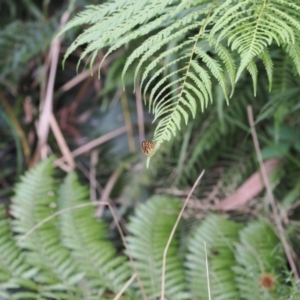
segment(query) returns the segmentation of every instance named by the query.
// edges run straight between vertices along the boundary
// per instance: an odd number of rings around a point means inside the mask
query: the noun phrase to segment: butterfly
[[[149,156],[155,148],[156,146],[156,142],[152,141],[143,141],[141,144],[142,149],[145,155]]]

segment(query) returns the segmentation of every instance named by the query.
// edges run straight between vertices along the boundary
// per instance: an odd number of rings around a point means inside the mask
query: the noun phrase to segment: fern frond
[[[73,27],[85,24],[94,24],[102,20],[108,15],[123,7],[126,3],[128,1],[121,1],[115,2],[103,3],[101,6],[91,5],[86,6],[86,9],[78,14],[78,15],[71,19],[61,31],[59,34],[60,35],[64,33]]]
[[[121,38],[134,28],[164,13],[165,9],[168,4],[167,2],[156,0],[146,0],[133,3],[125,0],[122,5],[111,4],[103,9],[96,6],[91,6],[86,15],[82,16],[72,22],[76,25],[82,23],[84,19],[91,20],[90,16],[93,16],[97,10],[100,10],[100,15],[111,13],[105,18],[96,18],[95,24],[90,27],[74,41],[68,49],[65,55],[65,59],[78,47],[84,44],[88,43],[88,45],[81,55],[79,62],[87,55],[91,55],[91,64],[94,62],[97,52],[105,46],[114,44]],[[162,17],[160,20],[151,25],[147,25],[146,31],[142,31],[144,35],[158,26],[165,17]],[[137,36],[134,34],[125,39],[120,45],[121,46]],[[68,27],[73,27],[72,23]]]
[[[146,293],[149,299],[154,299],[159,298],[161,290],[161,274],[163,253],[167,243],[170,234],[179,212],[180,206],[174,199],[161,196],[155,196],[150,199],[144,204],[137,207],[135,216],[131,218],[128,228],[131,235],[127,237],[128,245],[128,251],[133,258]],[[178,237],[174,237],[168,250],[166,263],[165,294],[167,299],[190,299],[189,295],[185,292],[186,288],[183,269],[183,262],[178,256]]]
[[[36,280],[42,283],[50,285],[55,289],[73,291],[76,299],[76,289],[74,286],[84,275],[77,271],[73,261],[70,258],[69,251],[60,244],[60,234],[55,220],[53,219],[37,229],[30,235],[24,239],[19,241],[20,247],[27,250],[26,255],[27,262],[39,270]],[[30,231],[33,227],[55,212],[57,205],[57,197],[56,193],[57,187],[52,176],[53,172],[53,159],[48,159],[29,171],[27,173],[16,187],[16,193],[12,200],[11,213],[16,218],[12,223],[13,229],[17,234],[18,239]]]
[[[1,290],[6,294],[6,290],[12,289],[16,289],[21,287],[26,288],[33,290],[38,290],[38,286],[30,279],[35,276],[38,270],[32,267],[26,262],[24,255],[17,246],[13,238],[10,228],[9,220],[5,218],[4,214],[5,212],[4,207],[0,204],[0,274]]]
[[[253,83],[254,95],[255,97],[256,95],[257,88],[257,84],[258,70],[256,64],[255,65],[254,61],[250,61],[247,66],[247,70],[248,70],[252,78]]]
[[[259,55],[263,63],[267,74],[269,85],[269,91],[273,90],[272,89],[273,77],[273,62],[270,55],[269,51],[266,49],[264,52]]]
[[[141,86],[145,98],[149,96],[149,110],[154,113],[154,121],[159,120],[153,139],[157,145],[151,156],[155,153],[164,141],[168,141],[182,127],[182,123],[188,124],[191,114],[195,119],[198,104],[203,111],[212,100],[212,85],[220,87],[228,104],[228,95],[232,96],[237,82],[244,70],[248,70],[252,78],[255,96],[258,88],[258,72],[260,65],[256,62],[260,58],[266,71],[270,90],[273,82],[273,58],[272,47],[276,44],[286,51],[294,63],[298,74],[300,69],[299,33],[300,27],[300,4],[285,0],[263,1],[243,0],[225,0],[220,3],[206,0],[194,1],[168,1],[147,0],[143,1],[125,1],[97,6],[91,6],[68,24],[65,30],[84,23],[93,25],[75,40],[66,53],[65,58],[79,46],[88,45],[82,53],[80,60],[88,54],[91,65],[102,47],[109,47],[105,57],[117,49],[141,37],[146,37],[127,59],[122,74],[123,78],[132,65],[137,62],[133,77],[135,82],[138,74],[141,74]],[[240,64],[236,72],[236,61]],[[231,93],[228,88],[230,83]]]
[[[122,79],[132,62],[144,53],[148,55],[144,55],[142,61],[139,62],[139,67],[136,68],[135,72],[134,81],[143,62],[145,62],[151,55],[151,53],[156,51],[162,47],[162,46],[170,41],[174,40],[176,36],[180,36],[183,33],[176,33],[173,36],[172,32],[177,29],[181,29],[182,26],[188,23],[190,23],[193,18],[195,19],[199,15],[199,11],[194,14],[190,14],[186,17],[184,17],[173,24],[160,31],[159,35],[156,35],[151,37],[134,51],[127,60],[127,61],[122,73]],[[189,4],[186,0],[179,3],[179,5],[167,10],[166,13],[156,18],[155,20],[148,23],[121,38],[117,41],[109,48],[108,52],[104,56],[103,60],[111,53],[131,41],[141,36],[146,36],[150,32],[160,27],[164,26],[164,23],[169,19],[175,17],[178,13],[182,13],[183,9]],[[191,24],[189,29],[185,28],[183,29],[185,32],[193,28],[197,27],[197,24]]]
[[[211,16],[210,21],[215,23],[210,33],[210,37],[215,37],[219,41],[226,38],[232,50],[236,50],[240,54],[241,60],[239,68],[237,72],[236,81],[246,67],[247,68],[254,58],[267,51],[267,47],[271,45],[275,40],[279,46],[291,45],[295,45],[295,37],[300,27],[299,17],[300,15],[300,5],[287,1],[280,1],[282,0],[254,2],[249,0],[237,1],[226,0],[220,7],[216,9],[213,15]],[[254,69],[252,64],[249,71],[253,74]],[[271,67],[270,62],[268,62],[268,69]],[[289,13],[294,10],[292,14]]]
[[[293,62],[293,68],[295,69],[299,76],[300,76],[300,37],[299,30],[296,34],[295,39],[295,43],[291,44],[288,44],[285,48],[285,50],[290,57]]]
[[[61,215],[61,222],[62,238],[63,244],[71,250],[71,253],[77,263],[79,269],[85,271],[85,277],[88,281],[89,293],[97,293],[93,296],[103,297],[102,293],[107,289],[113,292],[118,293],[126,282],[130,277],[131,271],[124,257],[120,256],[115,258],[116,254],[114,248],[106,239],[107,230],[105,224],[101,221],[97,221],[94,216],[94,207],[85,207],[79,209],[71,210]],[[61,208],[75,207],[88,201],[88,190],[80,185],[75,173],[70,173],[66,178],[60,189],[59,203]],[[133,292],[128,288],[126,292],[129,297],[128,299],[135,299]]]
[[[171,138],[180,127],[182,117],[187,124],[189,118],[188,109],[195,118],[197,103],[196,99],[200,99],[202,110],[208,103],[207,95],[211,95],[211,89],[212,83],[208,72],[212,74],[222,86],[226,98],[227,97],[226,82],[220,64],[213,58],[209,57],[197,42],[200,36],[204,37],[203,26],[207,15],[212,8],[206,1],[200,1],[199,6],[188,1],[183,1],[177,6],[167,8],[166,3],[154,0],[145,2],[143,7],[136,3],[125,7],[122,12],[117,8],[114,15],[110,15],[102,21],[97,22],[82,34],[71,46],[66,53],[66,57],[80,45],[88,43],[86,50],[82,54],[81,58],[90,54],[92,63],[97,51],[106,45],[112,45],[108,52],[109,53],[115,50],[131,40],[142,34],[144,35],[163,25],[163,21],[169,19],[169,26],[152,35],[136,49],[128,59],[123,70],[123,76],[135,59],[141,59],[135,71],[134,79],[142,66],[155,52],[162,51],[149,65],[142,74],[141,87],[152,70],[163,60],[168,60],[176,53],[185,52],[176,59],[171,59],[168,65],[155,73],[148,83],[144,93],[146,93],[150,83],[172,66],[179,63],[185,65],[185,69],[180,69],[160,80],[152,91],[149,101],[149,107],[155,114],[155,119],[162,117],[156,129],[153,140],[157,143],[156,151],[163,141]],[[175,82],[167,83],[167,87],[171,90],[170,95],[175,95],[179,89],[178,97],[168,97],[161,99],[158,104],[154,99],[154,93],[167,81],[175,76],[184,78],[177,89]],[[234,70],[233,61],[224,48],[216,46],[216,52],[230,69],[229,74],[232,79]],[[159,15],[156,19],[139,28],[133,29],[143,18],[143,22],[150,20],[155,14]],[[197,36],[187,38],[188,33],[197,28],[202,28]],[[179,42],[171,48],[163,51],[160,50],[169,43],[175,40]],[[199,59],[207,66],[207,70],[201,66],[196,68]],[[83,14],[77,18],[76,24],[80,24],[84,18]],[[105,32],[101,31],[100,37],[99,27],[105,28]],[[205,84],[197,78],[205,78]],[[132,11],[139,6],[140,12]],[[193,69],[190,64],[194,55]],[[93,15],[91,7],[87,13]],[[92,19],[86,16],[88,22]],[[74,21],[68,28],[74,26]],[[179,19],[178,14],[184,15]],[[165,86],[160,93],[166,90]],[[169,5],[174,3],[170,1]],[[202,17],[201,21],[197,20]]]
[[[227,72],[229,76],[232,89],[230,96],[230,98],[233,94],[234,92],[236,73],[236,68],[234,60],[232,56],[226,47],[221,44],[223,43],[217,43],[214,39],[210,38],[210,43],[213,47],[223,63]]]
[[[141,57],[138,66],[135,71],[135,79],[143,63],[147,61],[153,54],[159,50],[165,45],[171,41],[180,39],[182,40],[185,34],[194,29],[198,28],[202,23],[196,22],[197,18],[207,11],[200,10],[189,14],[178,20],[169,26],[150,37],[144,42],[136,49],[132,53],[127,60],[123,70],[123,77],[127,70],[133,61]],[[143,77],[146,79],[147,73],[145,70],[144,75]],[[189,42],[192,43],[192,41]]]
[[[186,257],[187,275],[193,299],[209,299],[208,297],[206,267],[206,261],[204,243],[205,241],[208,251],[207,255],[209,272],[209,277],[212,299],[220,300],[223,299],[238,299],[238,291],[236,286],[234,283],[234,274],[231,268],[235,263],[234,254],[234,244],[238,239],[238,232],[241,227],[238,223],[233,222],[216,215],[210,215],[197,227],[189,239],[188,246],[188,253]]]
[[[300,83],[299,77],[295,75],[294,68],[297,66],[290,61],[288,54],[282,51],[278,51],[273,54],[272,58],[274,65],[274,69],[273,88],[268,100],[262,107],[259,115],[257,118],[257,123],[267,118],[271,118],[278,117],[278,113],[287,113],[286,109],[282,109],[283,106],[288,107],[292,107],[298,103],[299,99],[299,81]],[[280,125],[284,119],[280,120],[277,118],[277,126],[281,126]]]
[[[149,97],[149,107],[153,112],[155,116],[154,121],[160,118],[154,134],[154,141],[156,141],[158,149],[162,142],[171,138],[171,136],[176,134],[177,127],[179,130],[182,117],[186,125],[189,119],[189,115],[186,110],[190,111],[194,118],[196,114],[197,102],[200,101],[202,111],[212,99],[212,84],[211,75],[217,80],[222,88],[225,97],[227,100],[227,83],[222,69],[218,61],[207,55],[203,50],[196,46],[197,40],[193,40],[194,45],[190,51],[190,56],[183,55],[187,58],[185,67],[176,70],[157,82],[156,86],[153,88]],[[156,91],[163,85],[168,78],[175,75],[180,79],[171,82],[164,86],[156,96]],[[176,60],[176,63],[182,60],[184,64],[184,57],[179,56]],[[159,56],[164,57],[164,54],[169,55],[170,49]],[[201,60],[206,68],[199,64],[197,60]],[[155,66],[149,66],[145,72],[149,70]],[[161,97],[168,89],[170,92]],[[180,50],[181,43],[176,47]],[[188,40],[182,44],[189,44]],[[145,90],[146,93],[149,83]],[[158,75],[157,71],[154,76]],[[153,81],[152,77],[149,82]],[[194,54],[196,58],[192,58]]]
[[[265,299],[282,299],[287,297],[288,293],[288,287],[283,288],[284,277],[282,273],[285,268],[285,264],[283,248],[277,236],[269,225],[263,221],[257,221],[248,225],[247,227],[240,231],[240,243],[237,245],[235,255],[238,266],[234,267],[233,269],[236,275],[235,279],[239,289],[244,299],[259,299],[263,297]]]

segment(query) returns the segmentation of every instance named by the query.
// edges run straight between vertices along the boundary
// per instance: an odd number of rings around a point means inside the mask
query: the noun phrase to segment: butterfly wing
[[[156,144],[156,142],[150,141],[143,141],[141,145],[143,151],[145,155],[149,156],[155,148]]]

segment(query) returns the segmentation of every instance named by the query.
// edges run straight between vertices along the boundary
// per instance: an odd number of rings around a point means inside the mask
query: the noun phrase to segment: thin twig
[[[70,80],[61,87],[59,88],[58,93],[65,92],[71,89],[76,86],[81,82],[85,80],[87,78],[91,77],[91,72],[90,70],[87,70],[83,71],[79,74]],[[92,70],[93,72],[97,71],[99,67],[99,63],[95,65],[94,66]]]
[[[63,135],[55,118],[52,112],[50,115],[50,126],[54,135],[61,152],[63,155],[65,161],[67,162],[71,169],[72,171],[75,167],[75,163],[70,150]]]
[[[50,74],[48,79],[46,95],[44,104],[40,115],[38,131],[39,143],[42,148],[45,145],[48,137],[50,121],[50,117],[52,110],[53,93],[56,73],[58,63],[58,59],[60,50],[60,46],[61,38],[56,38],[51,46],[49,56],[51,56]],[[69,12],[65,12],[61,17],[61,21],[60,28],[62,28],[67,21],[69,17]]]
[[[99,206],[97,210],[95,215],[98,217],[100,217],[101,216],[103,211],[101,203],[107,201],[111,192],[117,181],[122,172],[122,168],[118,168],[110,177],[107,182],[105,187],[104,188],[102,193],[101,194],[101,198],[99,202]]]
[[[208,259],[207,254],[206,242],[204,241],[205,256],[206,268],[207,281],[208,293],[208,299],[211,300],[210,284],[209,277]]]
[[[98,163],[98,161],[99,151],[96,149],[91,152],[90,161],[90,170],[88,178],[89,178],[90,186],[90,198],[94,201],[96,201],[97,197],[96,188],[97,183],[96,176],[96,167]]]
[[[108,202],[108,205],[113,217],[119,232],[124,246],[127,251],[127,254],[131,263],[131,265],[135,273],[136,275],[137,273],[137,280],[144,300],[147,300],[147,297],[143,286],[139,275],[133,259],[129,252],[128,247],[126,242],[125,237],[122,230],[117,217],[111,204],[111,203]],[[100,203],[98,202],[97,202],[98,204]]]
[[[94,148],[99,145],[112,139],[126,132],[129,129],[125,126],[123,126],[104,135],[98,138],[93,140],[78,148],[73,151],[72,152],[73,157],[79,156],[80,155]]]
[[[50,70],[46,89],[45,100],[41,99],[40,103],[41,109],[37,130],[38,139],[39,139],[35,154],[32,163],[34,163],[39,157],[46,158],[47,154],[47,149],[46,145],[48,137],[50,125],[50,118],[52,111],[53,101],[53,97],[55,78],[57,69],[59,54],[60,50],[61,38],[56,38],[53,42],[49,51],[49,58],[51,61],[50,66]],[[60,29],[62,29],[66,23],[70,14],[67,10],[61,17],[60,25]]]
[[[90,173],[89,171],[82,163],[78,162],[77,161],[76,166],[83,174],[88,180],[91,180],[92,177],[92,179],[95,184],[95,186],[99,194],[101,194],[103,192],[103,188],[102,187],[99,183],[94,175],[95,174]]]
[[[80,155],[84,153],[89,151],[97,146],[106,142],[126,132],[127,131],[127,127],[125,126],[123,126],[102,136],[91,141],[83,145],[71,152],[72,156],[75,157]],[[63,160],[63,157],[59,158],[60,159],[55,160],[54,165],[58,167]]]
[[[174,236],[176,230],[178,226],[180,220],[182,216],[187,204],[195,189],[199,183],[205,171],[203,170],[200,175],[199,175],[190,192],[183,205],[175,223],[172,230],[163,253],[162,270],[161,290],[161,300],[165,300],[164,296],[165,290],[165,281],[166,263],[166,259],[168,250],[171,242]]]
[[[98,202],[96,201],[94,202],[90,202],[81,204],[71,207],[66,208],[58,211],[49,216],[38,223],[33,227],[17,240],[18,243],[22,242],[24,240],[40,227],[54,218],[68,211],[85,207],[93,205],[98,205]],[[109,205],[108,203],[104,203],[103,201],[103,205]]]
[[[122,288],[119,293],[115,296],[113,300],[117,300],[121,297],[124,292],[133,281],[137,276],[137,275],[135,272]]]
[[[92,71],[88,70],[83,71],[79,74],[70,80],[62,86],[59,88],[58,93],[66,92],[67,91],[71,89],[87,78],[91,76],[91,74],[95,73],[99,68],[100,64],[98,63],[93,66]],[[119,55],[121,51],[115,51],[114,53],[107,57],[105,61],[102,65],[102,68],[108,66],[111,61]]]
[[[247,111],[248,109],[248,118],[250,126],[257,157],[259,163],[263,181],[266,188],[269,202],[272,208],[273,213],[279,236],[282,243],[289,263],[293,273],[296,279],[299,279],[299,277],[296,266],[291,253],[291,247],[288,243],[285,234],[283,226],[281,222],[280,217],[275,201],[270,184],[265,167],[264,168],[263,160],[258,140],[255,128],[255,125],[253,115],[252,107],[248,105]]]

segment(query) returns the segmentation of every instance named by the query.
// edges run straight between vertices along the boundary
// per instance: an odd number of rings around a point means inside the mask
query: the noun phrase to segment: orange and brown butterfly
[[[152,141],[143,141],[141,144],[142,149],[145,155],[149,156],[155,148],[156,146],[156,142]]]

